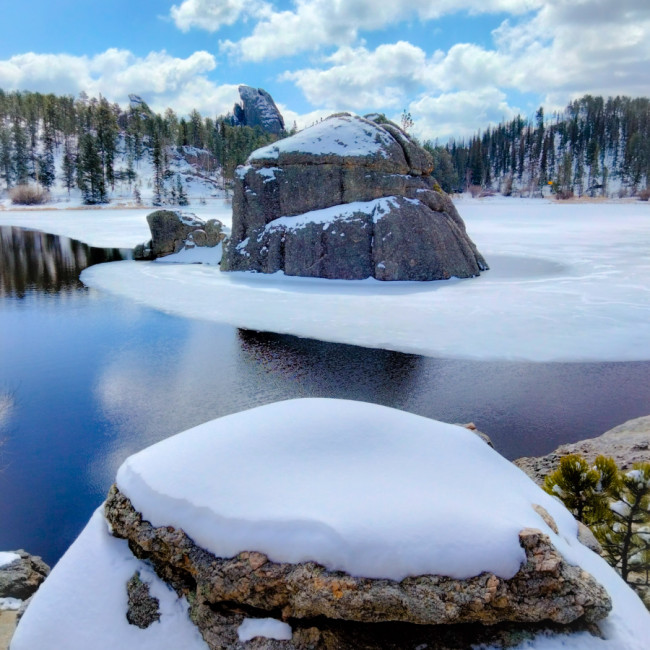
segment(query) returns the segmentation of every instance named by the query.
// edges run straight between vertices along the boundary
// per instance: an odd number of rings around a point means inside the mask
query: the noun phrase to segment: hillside
[[[507,195],[536,196],[554,193],[568,198],[572,195],[602,196],[606,197],[645,196],[650,179],[650,100],[646,98],[614,97],[605,98],[587,95],[569,104],[563,112],[554,114],[549,120],[541,106],[532,121],[519,116],[478,133],[467,140],[452,140],[446,146],[427,145],[437,161],[435,174],[445,190],[477,188],[497,191]]]

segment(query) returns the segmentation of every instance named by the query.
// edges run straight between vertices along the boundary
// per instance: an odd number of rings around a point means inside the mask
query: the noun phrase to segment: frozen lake
[[[86,287],[76,279],[84,266],[115,258],[117,252],[92,250],[68,239],[24,234],[2,229],[4,247],[0,298],[0,436],[6,440],[0,452],[0,549],[24,547],[52,562],[60,556],[104,497],[119,464],[129,454],[167,436],[210,419],[273,401],[306,396],[354,399],[386,405],[449,422],[475,422],[508,458],[545,453],[562,443],[597,435],[624,421],[650,412],[650,365],[645,330],[639,327],[635,355],[617,360],[612,350],[613,332],[620,331],[626,351],[633,350],[624,334],[647,306],[648,275],[640,272],[648,258],[642,214],[638,212],[622,212],[616,233],[612,225],[591,237],[577,227],[588,217],[580,215],[570,224],[572,259],[567,263],[550,254],[530,255],[531,231],[515,240],[512,223],[486,217],[468,219],[468,228],[494,269],[476,282],[501,287],[503,308],[511,304],[505,293],[516,274],[524,288],[566,276],[566,268],[602,253],[606,236],[628,247],[634,258],[623,263],[624,253],[610,251],[598,270],[606,278],[639,275],[612,308],[610,335],[601,338],[602,358],[587,362],[540,362],[499,359],[451,358],[442,354],[412,354],[382,349],[374,341],[381,336],[391,345],[391,309],[385,310],[385,321],[368,330],[362,346],[239,329],[229,324],[228,300],[211,304],[216,269],[122,262],[93,267],[84,273],[110,276],[114,270],[135,269],[116,293]],[[285,314],[290,327],[304,328],[307,318],[299,319],[299,298],[305,315],[325,304],[329,311],[330,330],[345,317],[342,307],[366,298],[368,283],[340,288],[270,277],[234,279],[245,307],[254,300],[263,315],[265,300],[290,306]],[[130,224],[131,237],[110,235],[115,223],[102,210],[30,214],[29,226],[57,228],[85,229],[87,243],[129,246],[141,241],[144,212],[122,211],[119,216]],[[193,286],[191,279],[198,274],[210,313],[185,314],[189,300],[174,308],[174,293],[151,290],[148,300],[132,295],[143,290],[140,273],[160,282],[168,272],[173,285]],[[405,305],[400,318],[404,323],[424,296],[451,291],[383,285],[385,297]],[[491,307],[485,300],[469,315],[476,348],[500,344],[485,334],[479,311]],[[548,314],[546,334],[552,341],[563,322],[552,318],[567,314],[564,308]],[[574,291],[576,304],[585,315],[591,302]],[[21,221],[20,213],[0,213],[0,223]],[[536,332],[516,331],[520,345],[533,340]],[[539,220],[520,225],[522,233],[540,227]],[[482,207],[473,203],[460,209],[463,216]],[[349,300],[332,309],[332,300]],[[585,285],[593,289],[593,272]],[[629,230],[639,220],[639,233]],[[156,297],[165,303],[150,307]],[[270,320],[280,316],[271,307]],[[8,245],[15,254],[9,262]]]

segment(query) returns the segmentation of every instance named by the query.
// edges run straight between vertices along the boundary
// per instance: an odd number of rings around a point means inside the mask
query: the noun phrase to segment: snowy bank
[[[492,269],[478,278],[424,283],[413,282],[345,281],[287,277],[280,274],[224,273],[213,267],[155,265],[124,262],[95,266],[83,272],[82,280],[90,286],[119,294],[156,308],[184,316],[222,322],[248,329],[290,334],[322,340],[443,357],[545,361],[625,361],[650,359],[650,215],[647,204],[561,204],[538,200],[503,200],[487,201],[464,200],[459,206],[471,236],[479,245]]]
[[[464,577],[493,572],[486,587],[499,590],[502,580],[521,570],[525,552],[519,542],[523,530],[537,529],[563,557],[563,562],[581,567],[605,587],[612,600],[612,612],[599,623],[603,639],[583,631],[568,635],[541,634],[519,648],[642,650],[650,633],[650,614],[609,565],[577,541],[576,523],[565,508],[468,430],[380,406],[339,400],[309,399],[276,403],[209,422],[159,443],[127,459],[118,472],[117,485],[142,516],[111,519],[115,533],[148,526],[146,539],[129,538],[133,547],[154,541],[158,533],[179,544],[185,533],[214,556],[197,549],[187,553],[162,545],[156,548],[181,562],[184,569],[204,564],[222,588],[244,589],[236,586],[276,566],[271,561],[321,563],[320,578],[309,578],[318,595],[346,601],[356,576],[369,575],[396,580],[429,572]],[[170,591],[145,564],[132,557],[126,542],[111,537],[98,511],[41,588],[18,628],[11,650],[46,650],[50,648],[205,648],[187,617],[187,602]],[[211,593],[192,568],[194,594],[188,602],[210,648],[236,647],[253,632],[288,639],[276,647],[299,648],[302,631],[298,618],[290,641],[287,627],[267,622],[245,623],[242,611],[204,607]],[[124,615],[127,605],[125,583],[137,570],[160,603],[160,619],[143,630],[129,626]],[[214,570],[215,564],[233,556],[230,569],[238,578]],[[378,585],[407,589],[413,577],[401,584],[377,580]],[[214,636],[217,630],[230,635],[231,642]],[[255,583],[253,590],[258,595],[263,585]],[[349,572],[329,574],[327,568]],[[282,592],[273,591],[273,598],[282,598]],[[540,570],[549,574],[544,560]]]

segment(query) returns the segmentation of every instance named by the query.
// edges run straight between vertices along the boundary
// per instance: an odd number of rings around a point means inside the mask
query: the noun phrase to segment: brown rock
[[[408,577],[401,581],[362,578],[328,570],[313,562],[297,564],[274,563],[258,552],[245,552],[231,558],[219,558],[196,546],[184,532],[170,527],[154,528],[134,510],[129,500],[114,485],[107,499],[105,513],[115,535],[127,539],[132,550],[138,557],[149,559],[161,577],[183,592],[192,593],[191,602],[206,602],[212,608],[228,602],[264,615],[293,619],[311,619],[320,617],[370,623],[394,621],[431,625],[466,623],[496,624],[505,622],[534,623],[545,621],[568,624],[580,618],[592,623],[605,617],[611,608],[611,601],[603,588],[583,570],[565,562],[546,535],[535,529],[522,529],[519,540],[527,558],[514,577],[505,580],[487,572],[465,580],[431,575]]]

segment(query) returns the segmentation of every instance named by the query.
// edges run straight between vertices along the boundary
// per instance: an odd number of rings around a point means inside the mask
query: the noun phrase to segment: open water
[[[548,363],[480,362],[432,358],[237,329],[229,326],[172,316],[84,287],[77,277],[87,265],[121,259],[127,251],[94,249],[71,239],[0,226],[0,441],[0,550],[24,548],[54,564],[103,500],[120,463],[130,454],[175,433],[217,417],[273,401],[301,397],[331,397],[374,402],[449,422],[473,422],[493,439],[496,449],[509,458],[547,453],[560,444],[598,435],[625,420],[648,414],[650,363]]]

